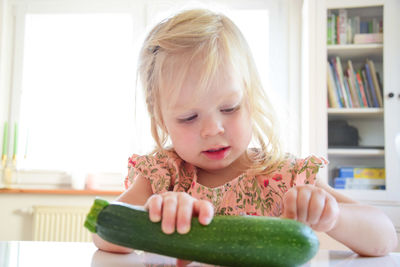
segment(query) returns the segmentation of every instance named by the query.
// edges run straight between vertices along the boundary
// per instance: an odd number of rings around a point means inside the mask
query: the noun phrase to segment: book
[[[348,106],[344,89],[340,81],[339,74],[337,68],[336,62],[336,58],[332,58],[331,61],[331,63],[332,71],[336,86],[340,101],[341,101],[342,105],[344,108],[348,107]]]
[[[383,43],[383,33],[359,33],[354,35],[354,44],[361,44],[378,43]]]
[[[382,96],[383,96],[383,86],[380,76],[378,72],[376,72],[376,74],[378,82]]]
[[[368,26],[368,22],[366,21],[361,21],[360,24],[360,33],[369,33]]]
[[[373,81],[372,80],[371,71],[368,63],[366,63],[365,66],[365,70],[367,81],[370,91],[372,98],[374,104],[373,107],[380,107],[377,96],[376,95],[376,91],[374,87]]]
[[[348,60],[347,62],[348,64],[347,73],[349,88],[351,93],[353,106],[356,107],[362,107],[362,102],[360,98],[360,94],[355,84],[354,72],[351,60]]]
[[[347,28],[347,22],[348,24],[347,17],[347,10],[345,9],[339,9],[338,21],[337,25],[337,29],[338,35],[337,33],[338,38],[337,43],[340,44],[347,44],[347,32],[346,34]]]
[[[346,30],[346,43],[351,44],[353,41],[353,35],[352,20],[353,19],[349,18],[347,19]]]
[[[330,15],[330,25],[328,26],[330,29],[331,39],[332,43],[330,44],[337,44],[337,32],[336,27],[337,29],[337,16],[336,14],[332,12]]]
[[[373,18],[372,19],[372,33],[379,33],[380,31],[380,26],[379,19],[375,17]]]
[[[375,93],[377,97],[378,102],[380,107],[383,107],[383,102],[381,90],[378,81],[374,64],[372,60],[367,59],[367,63],[369,66],[371,72],[371,76],[375,91]]]
[[[327,77],[328,89],[328,93],[329,107],[331,107],[336,108],[341,107],[340,102],[338,99],[338,96],[336,92],[337,92],[333,76],[331,68],[329,61],[328,60],[327,69]]]
[[[334,63],[335,69],[340,86],[341,90],[344,100],[345,104],[344,107],[352,107],[351,102],[350,94],[346,88],[345,85],[343,73],[343,70],[340,57],[337,56],[335,59]]]
[[[365,107],[369,107],[369,104],[367,100],[366,94],[364,88],[363,83],[361,79],[360,74],[358,71],[355,75],[356,75],[356,80],[359,87],[359,89],[361,93],[363,106]]]
[[[330,45],[335,44],[333,43],[332,32],[332,28],[331,26],[332,22],[332,18],[329,13],[328,15],[327,28],[327,44]]]
[[[366,75],[365,68],[360,71],[360,73],[362,78],[363,84],[367,97],[368,103],[369,103],[369,107],[374,107],[374,103],[373,100],[367,79]]]
[[[353,16],[355,17],[351,18],[351,26],[352,32],[351,41],[349,42],[354,43],[354,38],[355,34],[359,34],[360,32],[360,16]]]
[[[357,80],[356,74],[352,65],[351,61],[350,60],[351,66],[350,70],[352,77],[352,81],[355,87],[355,89],[357,93],[359,101],[360,107],[367,107],[369,106],[364,104],[364,103],[362,94],[361,89]]]
[[[350,91],[350,89],[349,80],[347,76],[343,76],[344,87],[346,88],[347,94],[349,97],[350,108],[357,108],[357,103],[356,105],[355,100],[352,94],[353,94],[351,89]]]
[[[344,98],[340,85],[338,78],[336,74],[334,62],[334,59],[330,60],[333,61],[328,65],[330,66],[330,70],[332,75],[335,86],[335,90],[337,97],[339,106],[342,107],[346,107],[345,104]]]

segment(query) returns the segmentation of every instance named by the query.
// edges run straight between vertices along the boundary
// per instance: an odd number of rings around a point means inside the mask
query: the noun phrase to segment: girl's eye
[[[193,115],[189,117],[181,119],[179,119],[177,120],[181,123],[186,123],[194,121],[198,116],[196,113],[195,115]]]
[[[240,105],[236,106],[231,108],[221,109],[221,112],[228,114],[233,113],[238,110],[240,109]]]

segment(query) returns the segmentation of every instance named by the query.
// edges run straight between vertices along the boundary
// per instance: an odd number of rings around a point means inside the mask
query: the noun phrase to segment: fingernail
[[[204,221],[205,225],[207,225],[211,223],[212,219],[212,217],[205,217]]]
[[[187,224],[186,226],[182,226],[178,228],[178,232],[181,234],[185,234],[189,232],[190,228]]]
[[[172,227],[168,226],[164,226],[163,228],[163,232],[166,234],[171,234],[176,230]]]
[[[159,215],[151,215],[150,218],[151,221],[157,223],[155,222],[159,222],[161,218]]]

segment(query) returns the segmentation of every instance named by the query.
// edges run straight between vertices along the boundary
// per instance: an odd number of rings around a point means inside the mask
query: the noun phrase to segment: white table
[[[101,251],[96,248],[92,243],[54,242],[14,241],[4,241],[0,243],[0,267],[34,267],[38,266],[43,267],[63,266],[74,267],[86,266],[95,267],[106,267],[110,266],[114,267],[151,266],[174,266],[176,261],[174,258],[139,251],[129,254],[114,254]],[[304,266],[316,266],[321,267],[336,266],[369,267],[382,266],[387,267],[396,266],[400,266],[400,253],[392,253],[384,257],[361,257],[349,251],[338,251],[320,250],[316,256],[308,263]],[[194,262],[188,266],[211,266]]]

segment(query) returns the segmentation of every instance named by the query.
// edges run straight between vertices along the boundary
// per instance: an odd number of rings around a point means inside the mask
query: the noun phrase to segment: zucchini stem
[[[109,203],[107,200],[103,199],[97,197],[94,202],[86,218],[84,225],[90,232],[95,233],[97,232],[96,226],[97,222],[97,219],[99,214],[103,209],[109,205]]]

